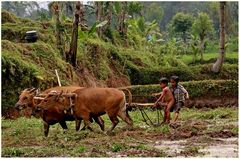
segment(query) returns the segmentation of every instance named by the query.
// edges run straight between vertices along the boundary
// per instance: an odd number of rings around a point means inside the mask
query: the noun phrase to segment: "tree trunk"
[[[108,4],[108,8],[107,21],[108,21],[107,26],[110,27],[111,27],[112,19],[112,14],[113,6],[113,2],[109,1]]]
[[[101,22],[102,21],[103,11],[103,2],[95,2],[96,8],[96,20],[97,22]],[[99,37],[102,37],[102,29],[100,26],[98,29],[97,27],[97,32]]]
[[[79,19],[81,11],[80,12],[81,7],[81,3],[79,2],[77,2],[76,5],[75,18],[73,23],[72,36],[71,42],[70,44],[70,48],[69,52],[66,57],[67,61],[71,63],[73,67],[76,67],[76,62],[77,48],[78,32],[78,25],[80,20]]]
[[[85,17],[84,16],[84,8],[82,3],[80,3],[79,17],[79,22],[82,30],[87,30],[87,26]]]
[[[200,50],[201,58],[200,60],[202,64],[203,61],[203,57],[204,51],[204,45],[205,41],[204,43],[204,37],[200,37],[201,45],[200,43],[201,47],[200,45],[201,51]]]
[[[58,2],[55,2],[53,6],[53,10],[55,15],[56,20],[55,18],[56,24],[55,22],[56,27],[55,25],[56,29],[55,32],[57,43],[57,47],[59,50],[62,57],[64,57],[64,49],[63,38],[61,34],[62,30],[62,27],[60,19],[60,6]]]
[[[118,30],[121,36],[124,40],[125,41],[125,45],[128,46],[127,33],[127,27],[125,23],[126,18],[126,14],[127,4],[129,3],[125,2],[118,2],[120,3],[120,7],[121,9],[120,13],[118,17]]]
[[[183,40],[186,45],[186,32],[183,32]]]
[[[118,17],[118,30],[121,36],[124,37],[124,28],[125,14],[124,3],[126,2],[119,2],[120,4],[120,9],[121,7],[120,11],[121,9],[120,13]]]
[[[217,60],[214,64],[212,68],[212,70],[215,74],[216,73],[220,72],[222,65],[224,61],[225,51],[225,12],[226,2],[220,2],[220,49],[219,56]]]

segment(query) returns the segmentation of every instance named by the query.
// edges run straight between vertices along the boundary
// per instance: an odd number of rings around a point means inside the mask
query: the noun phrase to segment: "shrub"
[[[183,81],[199,80],[212,79],[230,79],[237,80],[238,78],[238,65],[236,64],[233,65],[229,64],[224,64],[220,73],[216,74],[211,71],[212,64],[208,64],[207,65],[203,65],[191,66],[187,67],[183,65],[178,67],[164,67],[160,69],[142,68],[138,68],[135,66],[128,65],[129,72],[130,80],[131,78],[131,83],[135,85],[142,84],[147,84],[158,83],[161,77],[165,77],[169,78],[173,75],[175,75],[179,76],[180,80]]]
[[[17,23],[19,21],[17,17],[13,14],[5,10],[2,10],[1,15],[2,19],[1,17],[2,21],[2,25],[3,24],[8,22],[9,23]]]
[[[180,82],[187,90],[189,93],[191,99],[201,97],[219,97],[226,96],[237,97],[238,95],[238,82],[235,80],[205,80],[201,81],[194,81],[184,82]],[[153,93],[161,92],[162,91],[159,85],[157,84],[153,84],[155,85],[139,85],[130,87],[126,87],[132,92],[133,96],[138,96],[138,97],[146,99],[146,101],[152,101],[154,97],[150,95]]]
[[[14,105],[17,101],[19,94],[23,89],[31,87],[41,88],[44,89],[50,86],[57,85],[56,75],[54,69],[58,69],[60,78],[63,85],[65,85],[71,82],[76,81],[76,79],[71,79],[72,81],[69,80],[69,72],[73,73],[71,66],[63,61],[56,51],[50,45],[40,42],[29,44],[18,44],[11,42],[7,40],[2,40],[2,102],[2,108],[5,109]],[[55,60],[55,63],[51,62]]]

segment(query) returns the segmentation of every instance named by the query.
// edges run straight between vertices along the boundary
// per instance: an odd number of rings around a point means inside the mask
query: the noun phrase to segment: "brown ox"
[[[39,117],[39,116],[43,118],[43,116],[42,112],[40,111],[36,111],[35,104],[36,102],[34,98],[38,93],[37,94],[37,89],[33,88],[34,89],[25,89],[21,94],[19,97],[19,101],[16,103],[15,108],[19,110],[26,108],[30,108],[31,112],[31,114],[35,116],[35,117]],[[53,121],[58,121],[59,123],[63,129],[67,129],[67,126],[65,121],[71,121],[75,120],[75,118],[70,116],[63,116],[65,115],[61,112],[57,111],[54,113],[56,114],[48,113],[48,120],[50,120],[52,118]],[[78,89],[82,89],[84,87],[70,86],[65,86],[61,87],[55,87],[48,89],[41,93],[41,96],[47,96],[49,92],[54,91],[65,91],[72,92]],[[100,127],[104,132],[104,122],[102,118],[93,117],[97,124],[98,123]],[[76,131],[78,131],[80,127],[80,123],[78,120],[76,123]],[[37,104],[38,102],[39,104],[43,98],[41,98],[41,97],[36,100],[38,100]],[[44,116],[45,119],[47,117],[45,116]],[[39,100],[40,98],[40,102],[39,101]]]
[[[73,114],[77,121],[78,119],[81,123],[82,118],[86,126],[91,129],[90,125],[92,116],[100,116],[107,113],[112,123],[112,128],[108,131],[112,131],[115,128],[119,121],[117,117],[119,117],[129,125],[133,125],[132,119],[131,119],[126,110],[126,101],[125,94],[121,91],[117,89],[113,88],[86,88],[78,90],[72,92],[76,94],[74,101],[75,105],[71,105],[70,100],[66,100],[68,97],[59,95],[55,96],[49,96],[42,101],[37,107],[39,107],[43,109],[53,107],[58,104],[59,112],[63,111],[67,114]],[[46,124],[44,132],[48,132],[49,127]],[[132,94],[129,92],[128,90],[129,94]]]
[[[28,107],[32,109],[35,107],[34,97],[38,94],[38,90],[35,88],[29,89],[31,88],[26,88],[28,89],[23,90],[20,95],[19,98],[18,102],[15,104],[15,108],[19,110],[23,109]],[[71,92],[75,91],[75,90],[83,88],[84,87],[70,86],[64,86],[62,87],[54,87],[46,90],[41,93],[41,96],[45,96],[50,92],[54,90],[57,91],[67,91],[67,90]]]

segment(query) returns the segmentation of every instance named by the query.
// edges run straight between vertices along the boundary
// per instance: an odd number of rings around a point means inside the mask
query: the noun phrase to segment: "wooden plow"
[[[154,107],[154,103],[131,103],[130,106],[127,102],[127,109],[131,109],[134,108],[139,109],[140,112],[144,122],[149,126],[158,127],[156,126],[161,126],[160,117],[161,115],[162,119],[164,118],[162,112],[161,113],[162,107]],[[153,118],[152,116],[150,117],[145,110],[147,109],[152,109],[153,112],[155,112],[155,119],[157,121],[154,121],[154,119],[150,119]]]

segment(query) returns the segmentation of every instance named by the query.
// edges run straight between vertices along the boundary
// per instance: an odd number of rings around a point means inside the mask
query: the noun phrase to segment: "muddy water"
[[[218,138],[217,140],[223,141],[223,143],[221,144],[217,144],[209,146],[204,147],[204,148],[199,150],[199,152],[203,152],[204,153],[204,157],[235,157],[233,158],[238,157],[238,138],[230,138],[224,139]]]
[[[154,146],[155,148],[163,150],[164,152],[170,156],[182,157],[185,157],[180,155],[176,156],[176,154],[180,154],[180,153],[184,148],[186,146],[184,146],[187,142],[187,140],[170,141],[167,140],[165,141],[161,141],[160,143],[157,141],[156,141]]]
[[[238,138],[234,137],[230,137],[232,138],[221,139],[223,138],[213,138],[214,141],[217,141],[210,144],[208,143],[193,143],[192,147],[193,146],[196,146],[200,148],[196,154],[194,154],[194,156],[199,157],[232,157],[237,158],[238,156]],[[167,156],[178,157],[186,157],[180,152],[184,152],[185,151],[187,146],[189,146],[190,141],[186,140],[168,141],[170,140],[160,141],[156,141],[154,145],[153,146],[158,149],[160,149],[167,153],[169,155]]]

